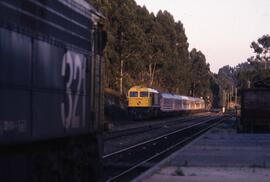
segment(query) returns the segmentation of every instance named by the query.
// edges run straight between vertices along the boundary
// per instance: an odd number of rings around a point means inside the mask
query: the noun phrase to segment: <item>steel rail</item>
[[[106,133],[104,136],[104,140],[107,141],[125,136],[147,131],[153,130],[158,128],[162,128],[165,125],[179,124],[189,122],[194,120],[194,121],[205,118],[206,118],[212,115],[205,115],[201,116],[197,116],[199,117],[192,116],[192,118],[187,117],[170,120],[166,121],[162,121],[158,123],[152,124],[150,124],[143,126],[131,128],[124,130],[119,130],[111,132]],[[177,122],[182,122],[180,123],[175,123]]]
[[[111,182],[116,180],[124,176],[143,165],[152,160],[161,156],[170,151],[174,149],[180,145],[184,144],[189,141],[190,141],[194,138],[198,136],[211,128],[216,126],[221,123],[224,119],[225,118],[221,118],[219,121],[203,129],[188,137],[187,137],[184,139],[171,146],[160,152],[138,163],[132,167],[111,178],[105,181],[107,182]],[[200,123],[200,124],[204,124],[219,118],[210,119],[212,120],[205,121]],[[171,132],[173,133],[166,135],[168,136],[173,134],[177,132]],[[192,128],[191,125],[189,128],[188,126],[185,130]],[[200,125],[198,124],[194,125],[192,126],[194,127]],[[181,129],[178,131],[179,132],[183,131],[183,129]],[[161,138],[163,137],[158,137]]]
[[[151,143],[152,142],[168,136],[172,135],[172,134],[180,132],[194,127],[200,125],[204,124],[208,122],[218,118],[218,116],[213,117],[215,118],[208,118],[205,120],[199,123],[194,124],[183,128],[178,129],[172,132],[170,132],[155,138],[142,142],[139,143],[123,149],[119,150],[115,152],[113,152],[109,154],[102,156],[102,160],[103,159],[114,156],[115,155],[125,152],[131,149],[136,148],[140,146],[142,146],[148,143]]]

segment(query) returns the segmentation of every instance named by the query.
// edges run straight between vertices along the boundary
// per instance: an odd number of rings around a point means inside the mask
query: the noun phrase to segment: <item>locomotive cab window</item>
[[[132,97],[138,97],[138,92],[130,92],[129,96]]]
[[[148,92],[140,92],[140,97],[148,97]]]

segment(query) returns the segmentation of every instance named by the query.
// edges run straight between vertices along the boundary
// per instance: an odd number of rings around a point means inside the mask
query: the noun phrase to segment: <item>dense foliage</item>
[[[263,80],[269,77],[270,75],[270,36],[268,35],[264,35],[258,39],[257,42],[253,41],[250,46],[253,50],[255,55],[252,56],[248,58],[246,62],[239,64],[235,67],[225,66],[220,69],[218,75],[220,81],[224,83],[223,85],[223,89],[227,90],[232,86],[240,88],[238,89],[249,88],[253,88],[255,83],[259,81]]]
[[[166,11],[159,11],[156,15],[149,13],[146,7],[139,7],[134,0],[89,0],[92,4],[104,14],[107,19],[105,23],[108,34],[108,42],[105,50],[106,66],[106,86],[125,94],[130,87],[134,85],[142,85],[155,88],[163,91],[208,98],[211,100],[218,91],[219,88],[215,76],[211,73],[203,53],[194,49],[190,53],[188,50],[188,44],[187,39],[183,25],[180,21],[176,22],[171,14]]]
[[[263,81],[262,83],[264,84],[266,79],[266,87],[270,87],[269,83],[270,73],[270,35],[264,35],[257,40],[258,41],[253,41],[250,46],[254,50],[254,55],[248,58],[246,62],[239,64],[235,67],[231,67],[227,65],[221,68],[218,73],[218,81],[221,86],[220,90],[224,92],[219,95],[226,93],[232,93],[232,88],[238,88],[238,97],[241,96],[241,89],[252,88],[256,87],[256,83]]]

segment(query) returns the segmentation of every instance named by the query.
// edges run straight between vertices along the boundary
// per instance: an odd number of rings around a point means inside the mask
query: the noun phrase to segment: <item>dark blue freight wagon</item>
[[[102,149],[100,136],[103,124],[103,61],[102,52],[107,38],[102,26],[103,16],[94,9],[90,4],[83,0],[0,0],[0,182],[14,181],[27,182],[36,181],[40,182],[61,181],[69,182],[82,181],[100,181],[100,153]]]
[[[270,130],[270,120],[269,116],[270,112],[270,89],[268,88],[254,88],[252,89],[246,89],[242,90],[241,97],[241,115],[240,119],[239,128],[242,132],[269,132]]]

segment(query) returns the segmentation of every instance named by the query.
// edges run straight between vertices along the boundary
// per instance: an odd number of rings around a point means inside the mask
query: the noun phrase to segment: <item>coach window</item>
[[[184,100],[183,102],[184,106],[184,108],[189,108],[189,101],[188,100]]]
[[[140,97],[148,97],[148,92],[140,92]]]
[[[132,97],[138,97],[138,92],[130,92],[129,96]]]

